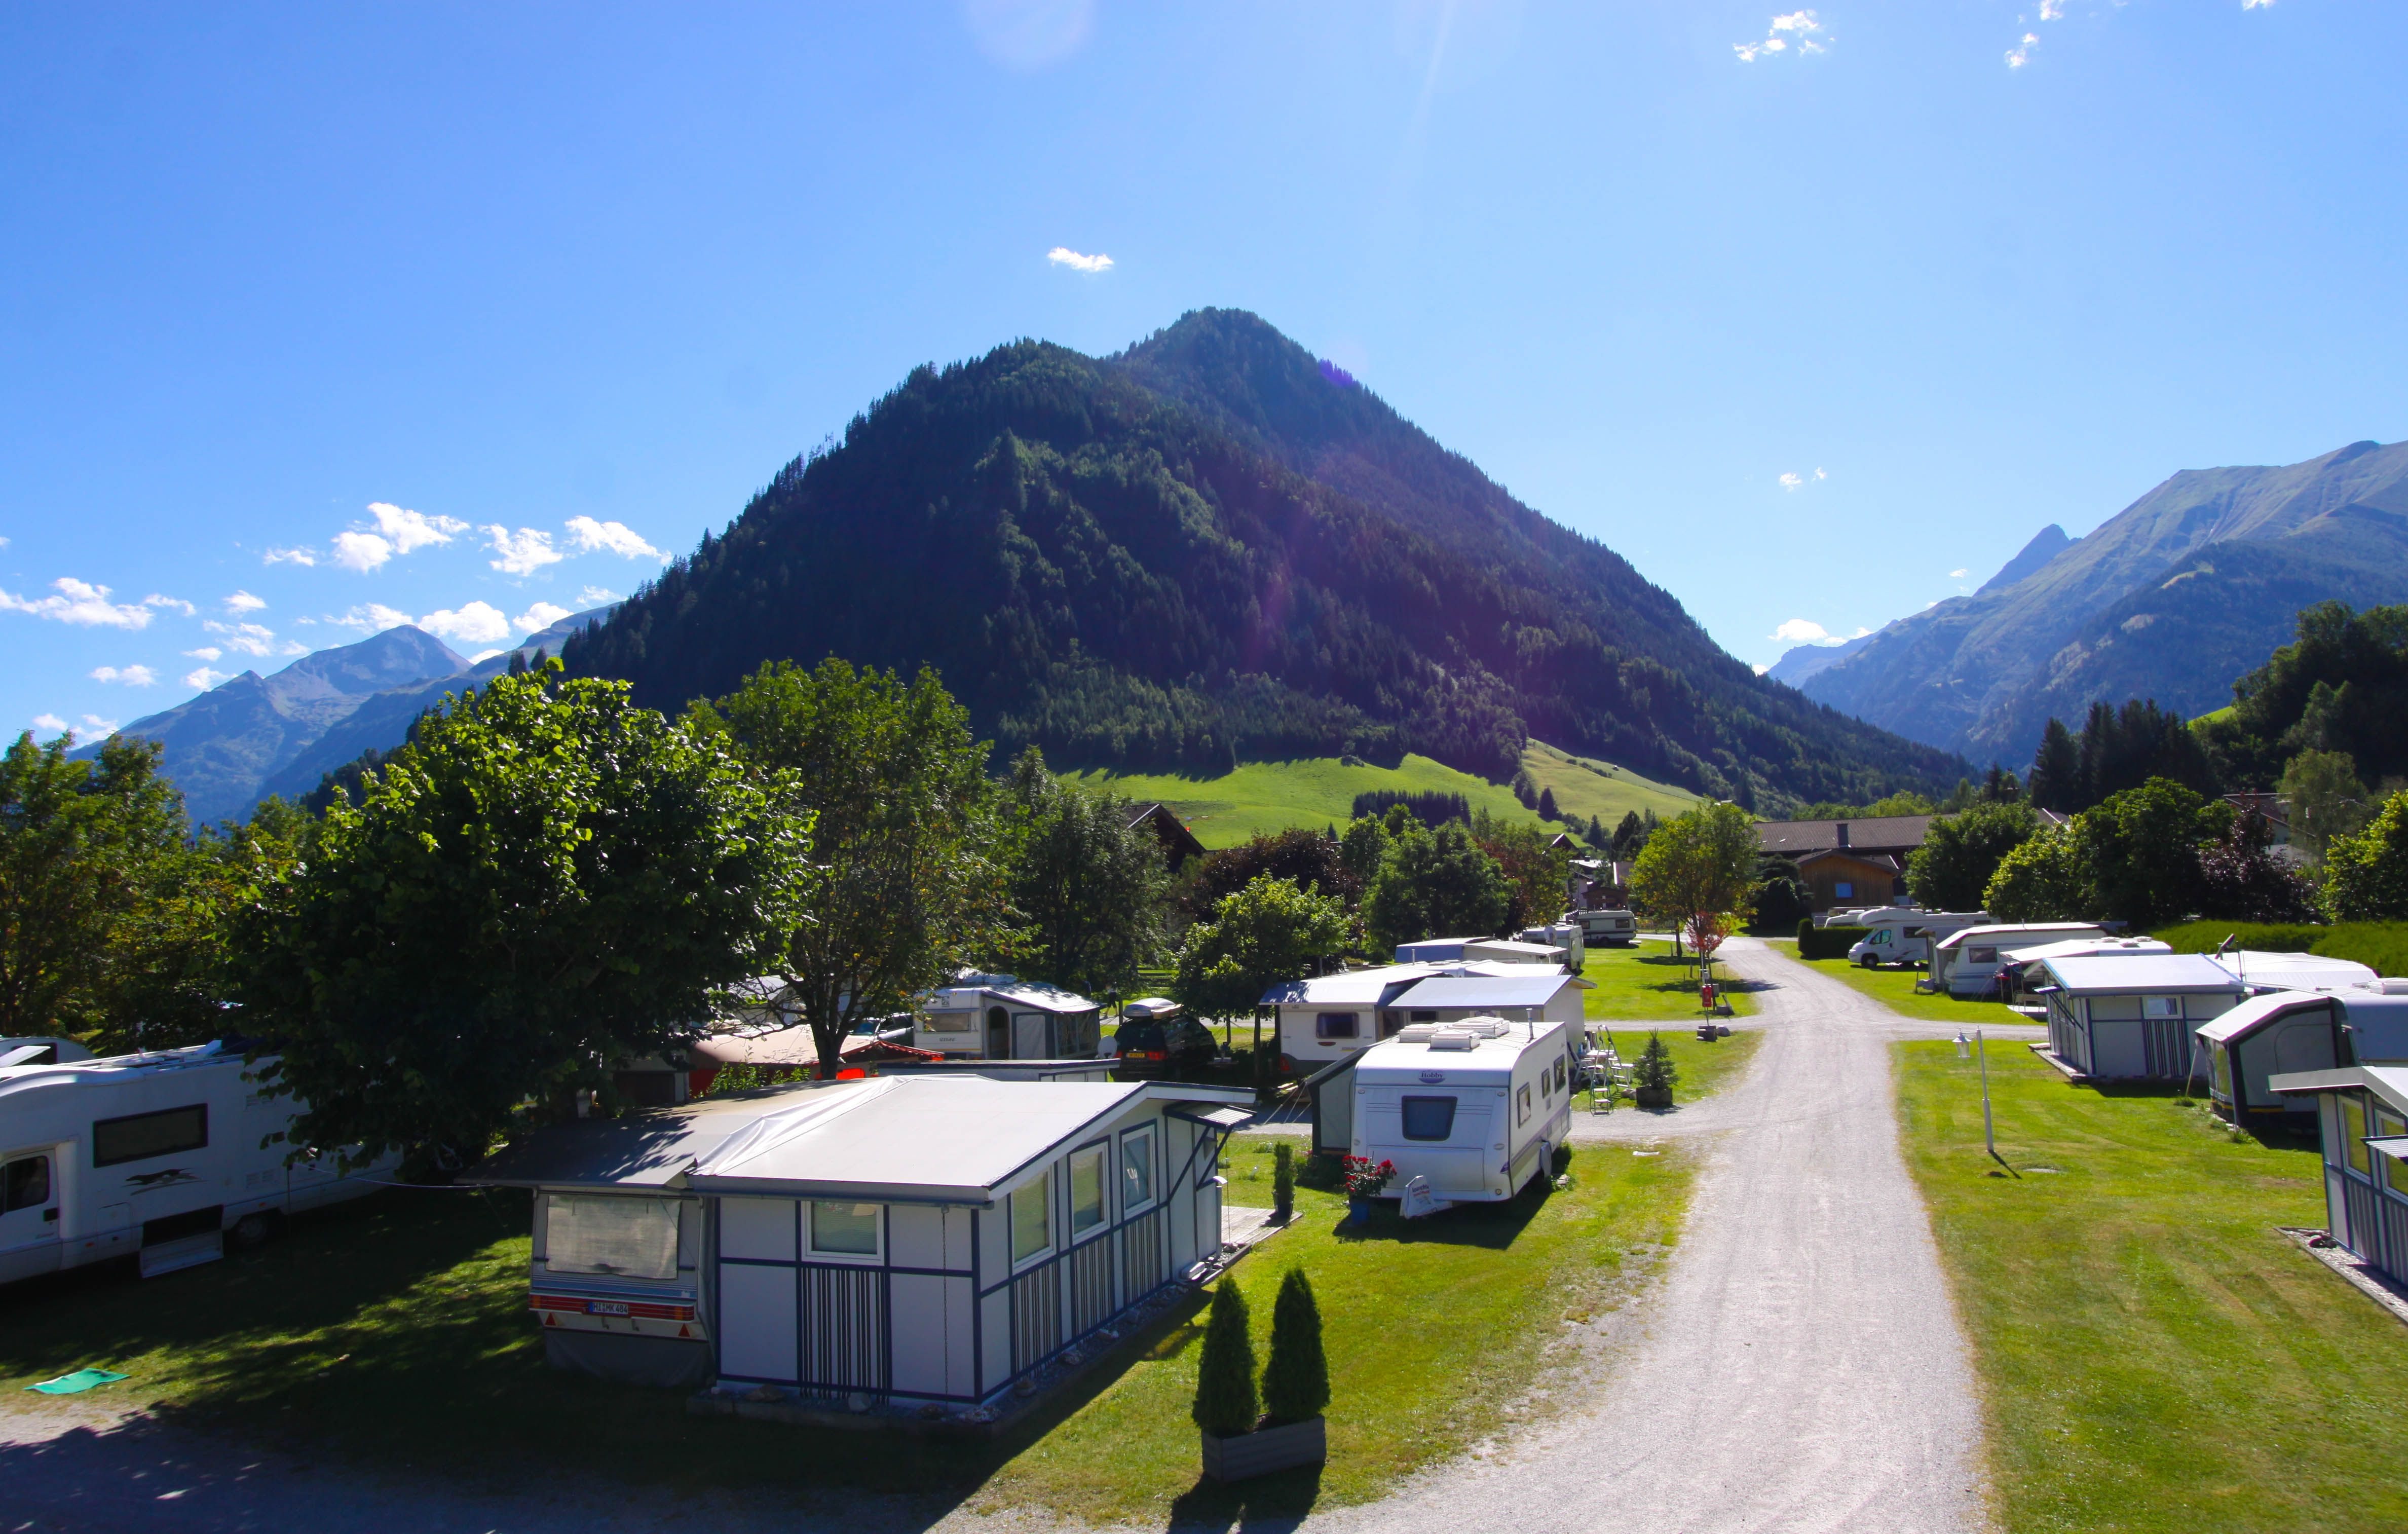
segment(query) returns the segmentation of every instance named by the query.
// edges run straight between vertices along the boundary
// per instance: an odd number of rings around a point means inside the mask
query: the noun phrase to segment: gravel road
[[[1970,1533],[1985,1526],[1972,1379],[1921,1204],[1898,1153],[1886,1046],[1896,1038],[1946,1036],[1743,939],[1726,949],[1737,975],[1764,984],[1751,1026],[1769,1035],[1742,1080],[1705,1102],[1656,1115],[1626,1110],[1579,1123],[1576,1140],[1617,1141],[1704,1138],[1707,1157],[1686,1228],[1654,1299],[1594,1405],[1570,1410],[1497,1454],[1428,1471],[1377,1505],[1312,1514],[1302,1528],[1440,1534],[1505,1527],[1523,1534]],[[139,1418],[116,1419],[97,1401],[67,1417],[0,1408],[0,1534],[67,1531],[408,1530],[556,1534],[666,1530],[1040,1530],[1046,1523],[1025,1515],[981,1519],[931,1500],[840,1498],[804,1508],[735,1497],[691,1499],[529,1478],[496,1488],[248,1454]],[[1246,1529],[1299,1526],[1249,1516]]]

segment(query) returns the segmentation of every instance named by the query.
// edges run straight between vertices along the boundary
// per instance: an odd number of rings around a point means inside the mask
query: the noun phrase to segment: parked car
[[[1127,1018],[1120,1024],[1115,1035],[1123,1075],[1171,1075],[1184,1068],[1201,1066],[1216,1056],[1220,1044],[1209,1029],[1192,1018],[1178,1014],[1168,1018]]]

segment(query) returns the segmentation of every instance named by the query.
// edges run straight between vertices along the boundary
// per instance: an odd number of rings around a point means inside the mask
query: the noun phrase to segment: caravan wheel
[[[241,1218],[227,1231],[228,1244],[236,1249],[249,1251],[262,1247],[280,1232],[282,1218],[276,1211],[258,1211]]]

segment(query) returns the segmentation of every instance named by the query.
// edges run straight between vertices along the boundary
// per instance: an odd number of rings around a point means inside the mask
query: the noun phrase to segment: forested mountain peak
[[[1056,765],[1220,771],[1241,757],[1426,754],[1502,778],[1532,733],[1721,796],[1845,798],[1952,780],[1962,764],[1851,722],[1755,677],[1616,555],[1523,506],[1361,388],[1250,314],[1205,309],[1112,359],[1025,340],[942,368],[924,366],[851,423],[840,445],[783,468],[735,522],[566,650],[571,667],[631,678],[640,700],[666,708],[727,691],[762,660],[838,654],[861,665],[937,668],[978,723],[1008,746],[1036,742]]]

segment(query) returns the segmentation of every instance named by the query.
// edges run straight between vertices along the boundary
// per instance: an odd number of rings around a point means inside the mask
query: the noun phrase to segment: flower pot
[[[1369,1223],[1372,1211],[1372,1201],[1366,1197],[1356,1197],[1350,1199],[1349,1224],[1358,1224]]]
[[[1644,1109],[1670,1109],[1672,1105],[1672,1091],[1670,1087],[1653,1087],[1641,1086],[1635,1089],[1634,1096],[1636,1106]]]
[[[1200,1433],[1203,1474],[1215,1481],[1233,1482],[1326,1460],[1326,1419],[1316,1416],[1302,1422],[1261,1428],[1250,1433],[1223,1438]]]

